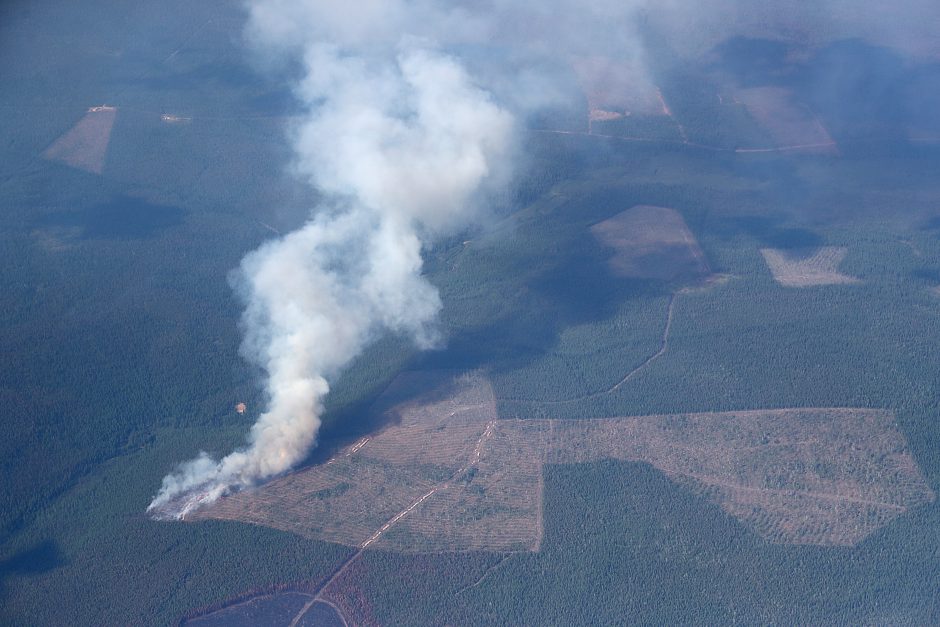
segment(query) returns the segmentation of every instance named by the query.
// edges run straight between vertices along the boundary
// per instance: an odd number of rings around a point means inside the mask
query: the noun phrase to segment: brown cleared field
[[[713,501],[771,541],[796,544],[853,545],[908,510],[935,499],[890,412],[870,409],[806,408],[582,420],[497,420],[493,388],[480,373],[453,377],[413,373],[402,377],[378,404],[377,410],[411,390],[423,387],[428,391],[385,410],[394,421],[376,434],[355,443],[326,462],[226,498],[190,516],[189,520],[219,518],[268,526],[312,538],[358,547],[422,553],[475,550],[506,552],[539,550],[542,540],[543,465],[612,459],[647,463]]]
[[[836,143],[822,124],[809,108],[795,101],[789,89],[778,87],[757,87],[736,90],[735,95],[736,101],[744,105],[752,117],[769,132],[778,144],[777,149],[795,150],[828,154],[835,154],[839,151]]]
[[[601,245],[611,249],[615,252],[608,262],[613,274],[624,277],[669,280],[699,280],[709,276],[710,269],[703,253],[681,215],[674,209],[644,205],[634,207],[591,227],[591,232]]]
[[[590,121],[617,119],[628,115],[664,116],[668,114],[658,90],[648,77],[646,69],[640,61],[616,60],[601,56],[579,58],[573,62],[572,66],[580,82],[588,102]]]
[[[532,550],[538,547],[541,503],[539,458],[515,453],[527,445],[509,439],[496,425],[496,400],[489,382],[476,374],[444,379],[434,374],[410,374],[400,377],[377,403],[376,411],[385,411],[393,424],[370,437],[358,441],[327,462],[272,481],[258,489],[245,491],[224,499],[196,514],[194,518],[225,518],[270,526],[304,536],[364,548],[373,546],[392,550],[429,552],[475,549],[502,550]],[[416,389],[430,390],[395,406],[389,399],[399,399]]]
[[[838,268],[847,254],[847,249],[843,247],[822,247],[816,250],[810,249],[781,250],[775,249],[760,249],[762,254],[776,281],[783,286],[792,287],[805,287],[822,285],[849,284],[860,283],[859,279],[840,273]]]
[[[111,133],[117,112],[115,107],[102,106],[90,108],[84,117],[71,129],[54,142],[42,155],[47,159],[61,162],[75,168],[96,174],[101,174],[103,170]]]

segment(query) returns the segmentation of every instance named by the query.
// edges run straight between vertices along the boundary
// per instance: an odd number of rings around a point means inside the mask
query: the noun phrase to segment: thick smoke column
[[[246,256],[236,284],[245,301],[243,355],[267,370],[268,408],[251,430],[247,447],[217,461],[204,454],[166,477],[150,509],[177,516],[230,490],[284,472],[298,462],[314,443],[328,385],[378,334],[389,331],[409,333],[421,347],[435,343],[434,320],[441,306],[436,290],[421,277],[421,248],[473,221],[480,191],[506,178],[515,122],[445,49],[489,50],[472,58],[475,67],[484,69],[487,88],[522,114],[546,105],[572,103],[569,66],[596,56],[610,59],[611,67],[626,66],[637,84],[651,78],[640,33],[666,41],[680,55],[694,60],[728,37],[743,32],[755,37],[797,37],[807,45],[820,45],[831,31],[842,37],[865,35],[878,42],[905,40],[909,32],[931,28],[936,2],[919,0],[910,8],[891,7],[890,13],[860,10],[857,2],[830,0],[807,7],[796,0],[759,4],[730,0],[711,0],[700,6],[674,0],[553,0],[537,3],[508,0],[359,0],[354,6],[334,0],[249,0],[248,35],[260,51],[260,62],[301,61],[304,76],[295,91],[308,110],[296,133],[297,171],[327,198],[305,227]],[[928,52],[936,53],[935,39],[927,31]],[[806,24],[821,26],[804,32]]]
[[[167,476],[149,509],[165,516],[181,516],[231,490],[282,473],[300,461],[315,442],[328,385],[377,335],[387,331],[408,333],[422,348],[435,344],[434,321],[442,305],[436,289],[421,276],[423,246],[472,222],[481,189],[505,176],[514,122],[452,57],[437,52],[426,40],[407,37],[363,51],[344,42],[302,41],[302,18],[322,20],[329,3],[282,2],[255,6],[251,26],[263,36],[281,37],[303,55],[305,76],[296,93],[309,108],[296,134],[297,169],[327,198],[304,227],[245,256],[235,284],[245,301],[242,354],[267,372],[268,407],[251,430],[247,446],[217,461],[204,453]]]

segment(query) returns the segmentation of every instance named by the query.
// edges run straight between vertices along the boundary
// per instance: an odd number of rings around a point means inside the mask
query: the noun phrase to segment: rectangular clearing
[[[751,116],[770,133],[777,143],[777,150],[795,150],[825,154],[838,154],[838,148],[836,143],[814,113],[806,106],[795,101],[789,89],[778,87],[757,87],[736,90],[735,95],[736,101],[744,105]]]
[[[577,59],[571,64],[580,82],[588,103],[590,120],[610,120],[632,115],[651,116],[665,116],[669,115],[658,89],[652,82],[644,65],[639,59],[627,60],[617,60],[601,56],[591,56]]]
[[[675,209],[643,205],[634,207],[591,227],[591,232],[600,244],[614,251],[608,263],[615,276],[671,281],[676,280],[686,281],[702,279],[710,275],[710,269],[703,253],[681,214]]]
[[[101,174],[103,170],[111,133],[117,112],[115,107],[100,106],[90,108],[82,119],[71,129],[55,141],[43,154],[46,159],[62,162],[72,167],[95,174]]]
[[[761,249],[761,253],[777,282],[786,287],[807,287],[811,286],[860,283],[859,279],[840,273],[838,268],[847,254],[847,249],[843,247],[822,247],[818,249]]]

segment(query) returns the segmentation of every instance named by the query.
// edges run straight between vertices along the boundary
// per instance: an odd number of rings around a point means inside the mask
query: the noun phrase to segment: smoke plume
[[[934,22],[919,17],[939,11],[927,0],[917,0],[915,8],[865,11],[849,0],[827,0],[809,7],[796,0],[760,4],[730,0],[709,0],[701,6],[675,0],[549,0],[540,4],[510,0],[361,0],[353,6],[333,0],[250,0],[247,33],[262,66],[280,63],[303,68],[295,92],[307,110],[293,136],[297,172],[326,198],[304,227],[247,255],[237,273],[236,288],[245,301],[243,355],[266,370],[268,406],[251,430],[246,447],[217,461],[204,453],[168,476],[149,508],[162,515],[177,516],[220,495],[286,471],[301,460],[315,442],[329,385],[371,341],[384,332],[407,333],[423,348],[437,342],[434,322],[441,305],[437,291],[422,276],[422,248],[476,220],[483,191],[506,180],[513,154],[515,118],[572,97],[571,67],[590,66],[595,56],[628,77],[631,88],[653,87],[641,33],[666,43],[681,58],[696,59],[734,34],[798,41],[816,47],[829,39],[863,35],[880,44],[908,43],[913,55],[940,55],[929,28]],[[863,5],[878,8],[880,0],[864,0]]]
[[[217,461],[204,453],[166,477],[149,509],[161,515],[179,517],[227,492],[282,473],[298,463],[314,445],[329,384],[376,336],[389,331],[409,334],[421,348],[437,342],[434,321],[442,305],[436,290],[422,275],[422,247],[473,222],[482,190],[505,176],[514,130],[513,118],[476,84],[456,59],[440,52],[431,41],[394,29],[404,5],[366,2],[373,14],[338,23],[347,12],[329,3],[267,2],[253,7],[250,26],[253,39],[277,44],[278,53],[302,55],[305,76],[295,90],[307,111],[294,136],[298,171],[327,198],[301,229],[265,244],[245,257],[234,281],[245,302],[243,356],[266,370],[268,405],[249,434],[247,446]]]

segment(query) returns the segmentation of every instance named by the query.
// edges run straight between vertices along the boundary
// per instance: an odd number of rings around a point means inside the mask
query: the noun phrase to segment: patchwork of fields
[[[806,408],[582,420],[498,419],[493,388],[481,374],[465,374],[452,379],[431,373],[410,373],[399,379],[378,403],[386,406],[405,389],[423,391],[386,411],[389,426],[358,441],[328,461],[228,497],[190,516],[193,521],[217,518],[254,523],[349,546],[411,552],[480,551],[538,551],[542,543],[544,464],[589,463],[604,459],[645,462],[714,502],[771,541],[791,544],[852,545],[911,509],[936,499],[889,411],[843,408]]]

